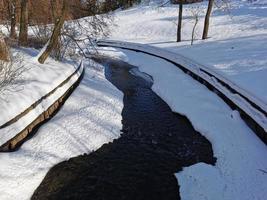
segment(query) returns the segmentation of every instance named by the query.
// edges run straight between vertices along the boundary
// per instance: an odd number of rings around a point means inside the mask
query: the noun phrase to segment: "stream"
[[[125,62],[109,59],[103,61],[106,67],[105,74],[107,79],[120,90],[124,93],[122,117],[122,121],[123,127],[121,137],[115,140],[111,143],[105,144],[100,148],[94,152],[76,157],[58,164],[51,169],[33,195],[31,199],[81,199],[104,200],[159,200],[180,199],[179,192],[179,184],[174,174],[182,170],[182,168],[188,166],[201,162],[212,164],[216,163],[216,158],[214,158],[211,143],[193,128],[189,120],[185,117],[173,112],[167,104],[156,94],[152,91],[153,79],[149,75],[139,72],[137,67],[132,66]]]

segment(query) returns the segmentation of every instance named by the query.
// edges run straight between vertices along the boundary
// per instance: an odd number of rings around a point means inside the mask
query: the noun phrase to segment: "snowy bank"
[[[56,87],[69,76],[75,71],[78,66],[76,63],[58,62],[50,58],[49,57],[45,64],[41,64],[37,62],[35,56],[38,56],[38,51],[33,49],[16,49],[12,51],[15,54],[19,54],[21,58],[21,65],[23,65],[26,70],[22,75],[23,75],[17,82],[21,83],[17,90],[4,94],[0,99],[0,109],[2,113],[0,117],[0,125],[2,125],[22,112],[43,96],[48,93]]]
[[[30,140],[25,143],[17,152],[11,153],[0,153],[0,199],[10,200],[13,199],[29,199],[48,171],[51,167],[60,162],[85,153],[89,153],[99,148],[105,143],[107,143],[120,136],[120,131],[122,127],[121,122],[121,113],[123,105],[122,100],[123,94],[118,90],[109,82],[105,79],[104,74],[103,67],[99,65],[92,67],[90,63],[84,63],[86,69],[84,77],[79,86],[69,98],[57,115],[39,129],[38,133]]]
[[[267,30],[267,7],[266,1],[260,0],[251,2],[240,0],[234,0],[229,3],[228,9],[224,11],[215,7],[210,24],[209,39],[204,41],[200,40],[203,28],[205,13],[207,6],[207,1],[191,5],[184,5],[182,33],[182,43],[176,43],[177,18],[178,14],[178,6],[167,4],[161,7],[157,4],[150,6],[141,5],[127,10],[114,12],[114,14],[117,25],[112,31],[111,40],[129,41],[146,44],[159,47],[164,49],[184,56],[197,63],[222,76],[251,96],[263,107],[267,107]],[[192,11],[199,11],[199,22],[196,29],[196,40],[193,46],[190,45],[191,34],[194,22],[192,15]]]
[[[34,131],[34,128],[50,117],[59,106],[61,104],[60,100],[79,79],[83,71],[83,65],[81,64],[79,68],[75,69],[75,64],[71,65],[67,63],[61,63],[50,60],[46,64],[42,65],[35,61],[35,57],[29,57],[27,58],[23,57],[22,60],[24,67],[28,71],[23,72],[24,78],[23,80],[16,80],[24,85],[20,85],[21,90],[14,91],[3,94],[1,101],[1,110],[3,113],[1,116],[1,120],[9,119],[3,124],[1,124],[0,133],[0,141],[1,151],[7,151],[15,149],[17,144],[21,143],[24,139]],[[55,68],[62,71],[59,75],[59,71],[53,71]],[[27,83],[23,83],[24,80]]]
[[[192,123],[194,128],[206,137],[212,144],[214,155],[217,159],[216,165],[212,166],[202,163],[197,164],[186,168],[181,172],[176,174],[180,187],[180,193],[183,200],[202,199],[215,200],[213,199],[224,200],[241,199],[248,200],[265,199],[267,195],[266,184],[267,186],[267,160],[265,159],[267,152],[267,147],[247,126],[240,117],[237,112],[232,110],[223,100],[203,86],[172,64],[161,59],[141,53],[125,50],[118,50],[111,48],[102,48],[102,53],[115,57],[123,59],[133,65],[138,66],[140,70],[152,76],[154,81],[153,90],[171,107],[173,111],[185,115]]]
[[[27,141],[28,137],[32,136],[40,126],[55,115],[78,85],[83,77],[84,71],[84,67],[82,61],[78,69],[68,77],[59,85],[47,94],[34,103],[27,109],[22,113],[15,118],[15,121],[11,121],[6,127],[1,128],[0,152],[8,152],[16,150],[23,142]]]
[[[267,133],[266,135],[267,127],[267,106],[260,99],[256,98],[245,90],[244,90],[223,76],[214,72],[208,68],[193,61],[181,55],[159,48],[154,47],[149,45],[142,44],[129,42],[125,42],[110,40],[101,40],[96,43],[100,46],[116,47],[138,51],[159,57],[165,59],[170,62],[177,64],[188,73],[190,73],[195,79],[199,80],[199,79],[203,80],[202,82],[208,83],[219,92],[226,97],[227,101],[230,101],[246,114],[246,118],[250,118],[249,125],[253,120],[253,125],[257,131],[258,136],[265,142],[267,142]]]

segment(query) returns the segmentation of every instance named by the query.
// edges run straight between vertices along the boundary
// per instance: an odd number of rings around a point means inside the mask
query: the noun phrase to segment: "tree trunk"
[[[192,32],[191,39],[191,44],[192,46],[195,38],[195,30],[199,20],[198,15],[195,15],[195,21]]]
[[[48,43],[48,44],[45,50],[42,54],[38,59],[38,60],[42,65],[51,53],[58,45],[58,41],[61,34],[61,30],[64,24],[65,18],[67,11],[68,7],[67,2],[69,0],[64,0],[63,2],[63,6],[62,10],[61,15],[56,24],[55,25],[52,35],[49,40]]]
[[[54,0],[50,0],[51,10],[52,20],[55,24],[56,23],[57,17],[57,11],[56,13],[57,9],[57,2]]]
[[[55,24],[57,24],[58,17],[57,8],[58,10],[57,1],[55,0],[50,0],[51,9],[52,21]],[[60,38],[59,36],[57,40],[53,51],[52,54],[54,54],[56,60],[60,60],[61,58],[61,43]]]
[[[9,50],[7,45],[5,41],[4,35],[1,33],[0,34],[0,60],[7,61],[11,60],[10,59]]]
[[[179,12],[178,19],[177,34],[177,42],[180,42],[181,40],[181,36],[182,22],[182,18],[183,8],[183,4],[179,4]]]
[[[10,2],[11,10],[11,24],[10,37],[14,39],[17,37],[16,32],[16,4],[15,0],[12,0],[11,4]]]
[[[28,43],[28,0],[21,0],[21,11],[20,24],[19,41],[19,45],[24,46],[26,46]]]
[[[208,6],[205,18],[204,27],[202,38],[203,40],[208,38],[209,23],[210,17],[212,11],[213,3],[214,5],[214,0],[209,0]]]

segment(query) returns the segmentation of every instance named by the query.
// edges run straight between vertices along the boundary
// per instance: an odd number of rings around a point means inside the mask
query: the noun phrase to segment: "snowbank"
[[[38,133],[30,140],[23,144],[19,151],[12,153],[0,153],[0,199],[10,200],[13,199],[29,199],[34,191],[40,183],[50,168],[56,164],[69,158],[80,155],[84,153],[88,153],[99,148],[105,143],[109,142],[120,136],[120,131],[122,127],[121,122],[121,113],[123,105],[122,100],[123,94],[118,90],[109,82],[105,78],[102,66],[91,67],[91,63],[85,63],[86,71],[83,79],[79,86],[69,98],[57,115],[39,129]]]
[[[132,51],[123,50],[117,53],[116,49],[108,48],[104,48],[103,53],[123,59],[133,65],[138,66],[140,70],[152,76],[154,81],[153,89],[174,111],[184,115],[192,122],[194,128],[206,137],[212,144],[214,155],[217,159],[216,165],[212,166],[202,163],[182,169],[184,170],[176,175],[179,182],[181,196],[183,200],[201,199],[210,200],[224,200],[241,199],[248,200],[265,199],[267,195],[266,184],[267,186],[267,161],[265,158],[267,154],[267,148],[251,130],[247,126],[240,117],[237,112],[232,110],[215,94],[183,72],[174,65],[161,59],[141,53],[137,53]]]
[[[4,94],[0,99],[0,108],[1,112],[0,121],[0,125],[2,125],[16,116],[22,112],[38,100],[56,87],[75,71],[78,65],[74,63],[66,63],[58,62],[54,60],[49,58],[45,64],[41,64],[37,62],[35,57],[38,53],[38,51],[33,49],[17,49],[13,50],[14,55],[18,53],[21,57],[21,65],[23,65],[26,70],[17,82],[20,84],[18,88],[11,92]]]
[[[214,10],[210,25],[209,39],[205,41],[200,40],[204,22],[204,18],[207,2],[184,6],[182,37],[183,41],[180,43],[176,43],[177,18],[178,14],[178,6],[168,4],[162,8],[157,5],[151,6],[140,6],[128,10],[115,12],[117,26],[113,29],[110,38],[114,40],[129,41],[153,45],[184,56],[200,64],[221,75],[253,96],[263,102],[265,107],[267,107],[267,31],[267,10],[266,1],[260,0],[249,3],[247,1],[235,0],[230,2],[228,11],[224,11],[217,9]],[[196,40],[193,46],[190,45],[191,34],[194,21],[192,18],[192,10],[198,10],[200,17],[196,32]]]
[[[32,104],[29,111],[23,115],[19,116],[18,120],[11,124],[3,128],[1,128],[0,133],[1,134],[0,141],[1,151],[11,151],[13,150],[30,135],[34,132],[34,128],[41,124],[46,120],[51,118],[56,111],[61,105],[58,99],[64,99],[64,96],[68,95],[71,89],[71,88],[76,89],[74,85],[78,83],[82,78],[84,71],[84,67],[82,61],[79,68],[72,74],[68,77],[66,77],[64,81],[53,90],[46,94],[47,96],[42,97],[41,101],[38,100],[37,103]]]
[[[266,142],[267,121],[266,115],[267,109],[267,105],[259,99],[251,94],[242,88],[235,84],[230,80],[219,74],[202,65],[195,62],[181,55],[159,48],[148,45],[129,42],[125,42],[109,40],[101,40],[96,43],[100,46],[116,47],[134,50],[135,51],[139,51],[159,57],[163,58],[180,65],[189,72],[201,78],[214,87],[236,105],[256,122],[258,127],[259,127],[263,130],[262,133],[258,133],[261,138]]]

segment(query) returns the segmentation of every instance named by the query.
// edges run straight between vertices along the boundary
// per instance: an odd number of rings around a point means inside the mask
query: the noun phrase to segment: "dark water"
[[[211,144],[205,138],[195,131],[189,121],[183,116],[173,113],[167,104],[156,95],[151,89],[152,83],[140,77],[132,75],[129,71],[132,67],[125,63],[112,60],[105,60],[106,64],[106,78],[124,93],[124,107],[122,113],[122,118],[123,128],[121,137],[112,143],[106,144],[96,151],[88,155],[82,155],[61,163],[57,165],[50,170],[41,184],[34,193],[32,199],[71,199],[116,200],[140,200],[144,199],[149,200],[159,200],[180,199],[179,194],[179,186],[174,174],[180,171],[185,166],[189,166],[199,162],[203,162],[211,164],[215,164]]]

